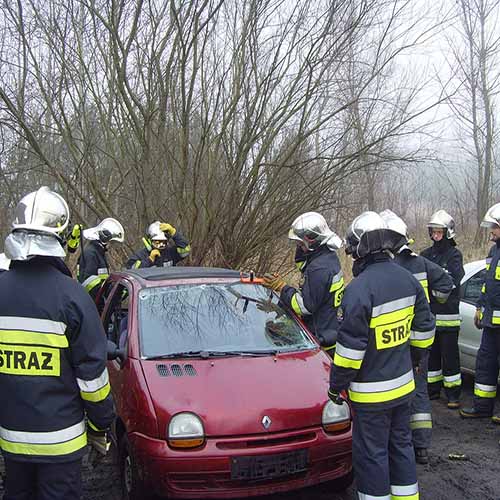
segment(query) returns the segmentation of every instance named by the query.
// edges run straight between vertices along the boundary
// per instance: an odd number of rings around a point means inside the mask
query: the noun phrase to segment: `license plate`
[[[268,479],[276,478],[290,475],[306,471],[308,464],[308,450],[300,450],[292,452],[262,456],[257,456],[237,457],[232,459],[231,476],[231,480],[245,480]]]

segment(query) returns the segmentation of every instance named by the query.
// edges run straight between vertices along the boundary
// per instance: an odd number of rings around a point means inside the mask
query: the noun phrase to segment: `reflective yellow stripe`
[[[399,495],[392,495],[390,496],[391,500],[419,500],[419,493],[415,493],[417,494],[401,496]]]
[[[137,269],[140,268],[141,264],[141,260],[137,260],[134,264],[133,268]]]
[[[110,391],[110,386],[109,381],[105,386],[98,390],[93,392],[88,392],[80,391],[81,396],[83,400],[93,402],[98,402],[104,400],[108,395]]]
[[[69,346],[68,341],[65,335],[50,333],[33,332],[18,330],[0,330],[0,343],[9,344],[45,345],[43,346],[65,348]]]
[[[437,370],[439,371],[430,371],[428,372],[427,381],[428,383],[432,383],[441,382],[443,379],[444,378],[441,370]]]
[[[53,456],[66,455],[75,452],[79,450],[87,445],[87,439],[85,431],[82,435],[63,443],[51,444],[35,444],[11,442],[0,437],[0,445],[1,449],[12,454],[46,456]]]
[[[411,393],[415,388],[415,383],[413,377],[413,371],[410,371],[395,379],[379,382],[352,382],[349,391],[350,398],[353,402],[366,403],[380,403],[393,400]],[[385,389],[383,388],[392,386],[393,388]]]
[[[484,283],[481,289],[481,292],[484,293],[486,293],[486,286]]]
[[[432,422],[430,421],[420,421],[418,422],[410,422],[410,429],[414,430],[417,429],[422,429],[427,428],[431,429],[432,427]]]
[[[152,246],[148,239],[147,239],[143,237],[142,240],[143,243],[146,249],[150,252],[152,250]]]
[[[495,270],[495,278],[496,280],[500,280],[500,266],[497,265],[496,269]]]
[[[297,261],[296,263],[295,261],[295,265],[297,269],[297,270],[301,271],[305,265],[306,262],[304,261]]]
[[[424,290],[427,301],[430,301],[429,295],[428,284],[428,280],[426,279],[422,280],[420,280],[420,283]]]
[[[492,324],[496,324],[499,325],[500,323],[500,317],[494,316],[492,316]]]
[[[90,293],[96,286],[100,286],[108,277],[110,275],[106,274],[100,274],[100,275],[96,277],[92,276],[86,279],[82,284],[85,287],[86,291]]]
[[[458,314],[436,314],[436,327],[460,327],[461,321],[461,316]]]
[[[334,276],[333,281],[330,287],[330,291],[334,296],[334,302],[333,307],[339,307],[341,303],[345,287],[344,279],[341,273]]]
[[[414,305],[412,305],[395,311],[384,313],[370,320],[370,328],[375,328],[379,326],[387,325],[405,320],[414,313]]]
[[[362,362],[362,360],[357,360],[343,357],[336,352],[334,358],[334,362],[333,360],[334,365],[346,368],[349,368],[360,369]]]
[[[410,485],[391,485],[390,490],[391,488],[391,499],[404,500],[419,500],[418,482]]]
[[[497,386],[495,385],[491,385],[491,386],[483,384],[475,383],[474,388],[474,394],[479,397],[486,398],[495,398],[496,396],[497,390]]]

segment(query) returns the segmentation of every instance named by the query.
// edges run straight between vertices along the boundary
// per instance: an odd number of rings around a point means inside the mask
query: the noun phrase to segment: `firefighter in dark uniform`
[[[346,252],[354,258],[353,279],[346,288],[342,302],[343,318],[339,327],[336,350],[331,373],[329,396],[334,403],[342,403],[340,392],[348,389],[353,408],[353,464],[359,499],[387,500],[395,499],[418,500],[419,494],[416,472],[415,456],[411,440],[410,419],[410,404],[415,388],[413,369],[425,351],[421,346],[421,340],[433,337],[435,322],[421,284],[406,270],[396,264],[387,252],[394,247],[394,233],[387,230],[384,220],[376,212],[365,212],[353,221],[347,234]],[[414,346],[414,352],[410,353],[410,345]]]
[[[440,303],[445,303],[454,287],[452,278],[444,269],[425,258],[414,253],[408,246],[409,240],[406,223],[390,210],[386,210],[380,214],[386,223],[389,230],[394,231],[401,239],[396,238],[396,244],[393,250],[395,262],[413,274],[423,287],[427,300],[432,296]],[[428,450],[430,446],[432,433],[432,422],[431,405],[428,394],[427,384],[428,361],[430,349],[434,340],[434,336],[429,338],[416,339],[414,343],[418,343],[420,348],[426,349],[414,374],[416,390],[411,406],[410,427],[412,431],[412,438],[417,463],[428,464]]]
[[[84,287],[94,300],[102,285],[109,275],[109,268],[106,256],[107,249],[110,242],[116,242],[123,243],[124,239],[124,229],[120,222],[112,218],[105,218],[99,225],[83,230],[83,238],[89,241],[82,250],[81,254],[78,261],[77,274],[78,280]],[[74,227],[72,233],[74,233]]]
[[[45,187],[24,197],[17,207],[12,231],[5,240],[5,253],[12,260],[9,271],[0,274],[0,391],[6,402],[0,408],[0,445],[5,461],[6,474],[4,500],[78,500],[81,495],[81,464],[87,442],[104,454],[108,447],[106,435],[115,415],[106,366],[106,338],[94,304],[83,288],[73,279],[62,259],[65,255],[61,240],[68,223],[69,211],[63,198]]]
[[[338,326],[337,311],[340,305],[344,288],[344,280],[339,260],[336,252],[342,245],[342,239],[330,229],[323,216],[315,212],[308,212],[295,219],[288,234],[289,239],[296,242],[297,246],[295,257],[295,261],[303,276],[303,283],[299,290],[289,285],[278,275],[267,274],[264,278],[264,286],[272,289],[279,293],[281,301],[293,310],[297,315],[301,317],[308,328],[316,337],[324,350],[333,356]]]
[[[474,322],[478,329],[483,328],[480,347],[476,359],[474,397],[473,408],[461,408],[460,415],[465,418],[487,418],[492,417],[492,422],[500,424],[500,417],[493,415],[494,407],[497,391],[497,382],[499,374],[500,358],[500,203],[492,206],[487,212],[480,225],[490,229],[490,239],[494,244],[490,249],[486,262],[486,274],[480,297],[477,304],[477,309]]]
[[[461,390],[461,378],[458,339],[461,320],[459,312],[460,290],[460,282],[464,275],[462,254],[456,247],[454,239],[456,234],[454,220],[445,210],[438,210],[432,216],[427,226],[431,238],[434,242],[432,246],[424,250],[421,255],[445,269],[451,276],[455,287],[445,303],[440,302],[437,297],[430,295],[431,309],[436,318],[436,337],[430,352],[428,372],[428,389],[430,399],[439,399],[443,384],[448,401],[448,409],[458,409]]]
[[[148,227],[146,236],[142,239],[144,247],[129,258],[126,264],[127,269],[138,268],[176,266],[178,262],[187,257],[190,252],[190,246],[188,240],[184,237],[180,231],[168,223],[163,223],[156,221]],[[170,239],[174,245],[168,245]]]

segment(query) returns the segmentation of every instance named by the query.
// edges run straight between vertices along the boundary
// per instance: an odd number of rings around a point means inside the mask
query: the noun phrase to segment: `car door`
[[[122,392],[123,388],[126,383],[127,371],[126,372],[128,347],[128,316],[129,312],[128,308],[129,302],[132,292],[131,284],[125,280],[119,280],[112,290],[106,302],[103,314],[103,325],[108,339],[125,352],[125,360],[118,358],[108,362],[108,370],[113,394],[118,411],[122,405]]]
[[[468,371],[475,371],[475,362],[481,338],[481,330],[477,329],[474,324],[474,317],[476,310],[476,304],[479,297],[484,280],[486,270],[482,268],[462,283],[461,290],[460,312],[462,317],[462,321],[459,339],[459,343],[461,362],[461,367]]]

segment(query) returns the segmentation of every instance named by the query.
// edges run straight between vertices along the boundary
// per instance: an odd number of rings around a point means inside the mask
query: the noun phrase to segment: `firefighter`
[[[81,254],[78,261],[77,274],[78,281],[82,284],[94,300],[103,283],[109,277],[109,269],[106,254],[108,248],[108,244],[113,241],[123,243],[124,239],[124,229],[120,222],[113,218],[106,218],[96,226],[83,230],[82,235],[88,242],[82,250]]]
[[[87,441],[99,452],[105,453],[108,447],[106,433],[114,419],[114,409],[106,367],[106,337],[94,304],[83,288],[71,278],[71,274],[64,263],[63,235],[68,223],[69,211],[64,198],[45,187],[24,197],[17,206],[11,232],[5,240],[5,252],[11,263],[9,271],[0,275],[0,391],[6,403],[0,406],[0,445],[5,461],[4,500],[19,500],[23,499],[54,500],[80,499],[81,494],[81,467]]]
[[[445,303],[439,302],[435,296],[430,296],[431,309],[436,317],[436,334],[429,358],[428,375],[428,389],[430,399],[439,399],[442,385],[448,400],[447,406],[451,409],[458,409],[461,390],[461,379],[458,340],[461,319],[459,312],[460,290],[460,282],[464,275],[462,253],[456,248],[455,237],[455,223],[451,216],[444,210],[439,210],[432,215],[427,225],[430,236],[434,244],[420,254],[445,269],[451,276],[455,287]]]
[[[188,256],[190,252],[190,246],[188,241],[177,228],[174,228],[171,224],[155,221],[148,227],[146,235],[143,240],[144,247],[129,258],[126,264],[126,268],[164,267],[175,266],[180,261]],[[169,245],[169,240],[172,240],[173,245]]]
[[[346,237],[346,254],[353,256],[353,279],[346,288],[342,302],[342,319],[339,327],[336,351],[331,372],[329,396],[334,403],[342,404],[341,392],[348,389],[353,408],[353,465],[359,499],[397,499],[418,500],[419,496],[414,452],[411,440],[410,419],[410,404],[415,388],[413,370],[426,350],[420,346],[423,339],[432,339],[435,323],[422,286],[408,271],[395,263],[387,252],[394,247],[394,233],[388,230],[383,219],[376,212],[364,212],[353,221]],[[410,348],[411,344],[414,348],[413,357]]]
[[[480,347],[477,354],[476,361],[473,407],[461,409],[460,413],[463,418],[491,418],[494,423],[500,423],[500,417],[492,416],[497,392],[497,381],[499,373],[500,347],[500,203],[492,206],[487,212],[481,224],[482,227],[489,228],[490,232],[490,240],[494,243],[489,252],[486,262],[486,271],[485,280],[477,306],[474,322],[478,329],[483,328]]]
[[[295,261],[303,276],[303,283],[299,290],[289,285],[278,275],[265,275],[263,285],[280,293],[280,300],[292,309],[295,313],[301,317],[308,328],[315,335],[323,349],[333,356],[338,326],[337,311],[340,305],[344,288],[344,280],[336,250],[342,246],[342,239],[331,230],[323,216],[315,212],[307,212],[296,218],[289,231],[288,238],[296,243]]]
[[[414,253],[408,246],[409,242],[407,227],[404,221],[390,210],[385,210],[380,214],[390,230],[396,233],[396,243],[393,250],[395,262],[411,272],[423,287],[427,300],[432,296],[440,303],[445,303],[454,287],[453,281],[443,268],[425,258]],[[411,406],[410,427],[412,431],[412,439],[417,463],[428,464],[428,450],[430,446],[432,431],[432,421],[431,406],[427,389],[427,376],[429,352],[434,339],[434,334],[432,337],[415,340],[419,347],[426,349],[414,374],[416,390]]]

